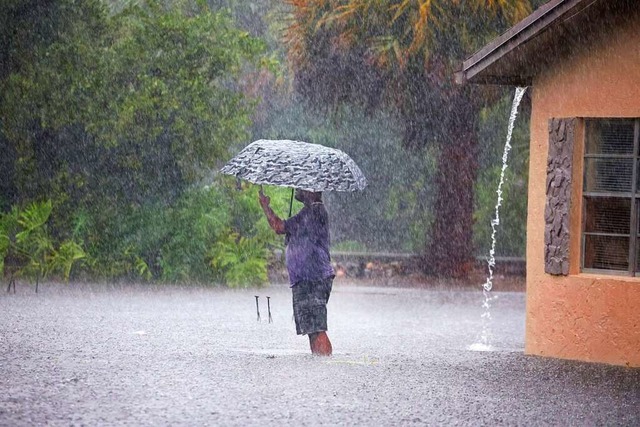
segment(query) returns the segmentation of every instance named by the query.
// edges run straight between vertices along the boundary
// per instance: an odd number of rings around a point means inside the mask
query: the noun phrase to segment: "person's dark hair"
[[[321,202],[322,200],[322,192],[309,192],[309,197],[311,202]]]
[[[295,197],[298,201],[309,204],[318,202],[322,202],[322,192],[315,192],[307,190],[297,189],[295,195]]]

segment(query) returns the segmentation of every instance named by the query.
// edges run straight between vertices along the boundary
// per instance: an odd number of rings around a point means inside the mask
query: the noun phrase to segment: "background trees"
[[[168,281],[225,281],[233,286],[263,281],[274,249],[283,243],[268,230],[250,185],[238,191],[230,178],[215,176],[219,165],[255,138],[299,139],[344,149],[359,163],[371,185],[359,194],[327,194],[335,249],[423,252],[428,267],[440,274],[463,274],[470,258],[478,253],[471,243],[486,244],[489,219],[493,211],[496,167],[502,148],[510,95],[501,98],[502,92],[480,93],[452,84],[453,69],[457,61],[528,10],[525,2],[328,1],[152,0],[131,3],[118,0],[88,0],[23,1],[7,0],[0,5],[0,210],[0,256],[15,250],[15,214],[52,203],[44,225],[49,251],[40,251],[43,270],[62,277],[83,274],[93,278],[137,278]],[[499,253],[522,254],[526,193],[520,191],[502,207],[505,238],[498,242]],[[524,151],[508,184],[526,186],[526,155]],[[269,189],[279,214],[288,212],[288,190]],[[525,123],[513,142],[526,139]],[[74,259],[71,242],[84,253]]]
[[[4,133],[15,145],[19,165],[16,181],[20,194],[27,197],[48,192],[68,196],[76,203],[109,200],[118,204],[120,200],[137,204],[153,200],[172,201],[189,185],[201,178],[203,172],[225,153],[228,143],[246,138],[246,127],[249,122],[250,104],[233,85],[245,60],[255,60],[264,47],[260,42],[235,27],[228,17],[198,8],[192,16],[174,8],[166,10],[156,1],[128,8],[112,16],[100,2],[92,2],[92,8],[78,6],[73,2],[54,2],[49,15],[43,13],[36,26],[49,27],[64,16],[61,30],[33,45],[34,59],[13,72],[3,84],[2,111]]]
[[[425,266],[435,274],[461,276],[469,270],[473,251],[474,184],[477,176],[477,139],[479,110],[498,94],[468,86],[457,86],[453,80],[453,72],[465,56],[513,23],[525,17],[531,10],[529,1],[438,1],[434,0],[374,2],[366,0],[322,1],[291,1],[294,9],[294,23],[290,26],[287,38],[290,49],[290,58],[296,72],[295,80],[298,91],[313,102],[323,105],[334,105],[345,102],[362,104],[368,110],[391,107],[403,129],[402,141],[405,148],[416,151],[428,145],[435,145],[439,148],[438,171],[431,182],[435,187],[432,212],[433,220],[424,250]]]
[[[3,144],[10,156],[5,164],[4,204],[21,204],[46,197],[54,201],[54,234],[66,234],[79,229],[86,246],[108,275],[124,273],[137,264],[137,270],[158,277],[177,268],[162,268],[164,244],[173,242],[176,230],[166,218],[179,214],[172,211],[193,187],[199,187],[233,143],[247,139],[253,102],[240,90],[238,80],[244,68],[259,63],[265,44],[237,27],[229,15],[214,12],[202,3],[163,4],[156,0],[110,10],[105,2],[63,0],[52,2],[4,2],[2,8],[4,42],[0,105]],[[187,197],[193,204],[207,203],[205,196],[198,200]],[[204,248],[198,261],[206,265]],[[221,233],[225,227],[220,224],[216,232]]]

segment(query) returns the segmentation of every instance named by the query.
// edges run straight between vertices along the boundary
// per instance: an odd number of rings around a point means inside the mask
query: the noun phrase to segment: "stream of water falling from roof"
[[[527,88],[525,87],[517,87],[515,92],[508,124],[507,136],[502,158],[502,166],[497,191],[497,201],[495,207],[495,216],[491,221],[491,226],[492,230],[491,237],[491,248],[489,252],[488,265],[488,276],[486,282],[482,285],[484,300],[482,305],[483,309],[482,320],[482,330],[480,335],[479,342],[473,344],[469,346],[469,350],[484,351],[490,351],[493,349],[490,343],[492,336],[490,329],[491,319],[491,314],[490,310],[492,297],[490,295],[493,285],[493,276],[495,264],[496,234],[497,228],[500,224],[500,209],[503,199],[503,192],[502,188],[504,183],[505,173],[508,166],[508,158],[511,148],[511,141],[514,125],[517,115],[519,105]]]

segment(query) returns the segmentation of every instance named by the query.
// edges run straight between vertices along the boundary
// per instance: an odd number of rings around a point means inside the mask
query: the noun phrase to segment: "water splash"
[[[495,264],[496,232],[500,222],[499,212],[503,199],[502,194],[505,174],[508,164],[508,156],[511,149],[511,141],[515,120],[517,116],[518,108],[521,101],[527,88],[525,87],[517,87],[515,93],[510,114],[508,126],[507,136],[502,158],[502,165],[499,182],[497,190],[497,201],[495,207],[495,216],[491,222],[491,226],[492,230],[491,237],[492,244],[489,252],[488,265],[488,276],[486,281],[483,285],[483,294],[484,298],[482,306],[483,310],[482,318],[482,329],[479,342],[469,346],[469,350],[478,351],[492,351],[493,347],[488,343],[492,340],[492,335],[490,331],[490,325],[492,320],[490,311],[491,303],[496,297],[491,297],[490,292],[493,286],[493,276]]]
[[[492,351],[495,349],[490,345],[489,345],[481,343],[475,343],[468,346],[468,350],[475,351]]]

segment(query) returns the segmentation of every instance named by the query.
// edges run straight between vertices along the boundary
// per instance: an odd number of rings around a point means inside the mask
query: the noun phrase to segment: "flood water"
[[[629,369],[528,356],[524,355],[524,292],[493,292],[493,351],[481,352],[467,350],[477,336],[482,307],[478,306],[479,291],[434,290],[359,286],[337,282],[328,305],[330,334],[335,354],[329,358],[310,356],[307,339],[295,335],[289,289],[283,285],[244,290],[191,287],[69,285],[43,284],[37,295],[27,285],[18,286],[18,293],[0,295],[0,370],[0,425],[363,425],[484,425],[491,424],[586,425],[637,425],[640,420],[640,371]],[[257,321],[255,295],[259,296],[261,322]],[[268,323],[267,295],[270,299],[273,323]]]

